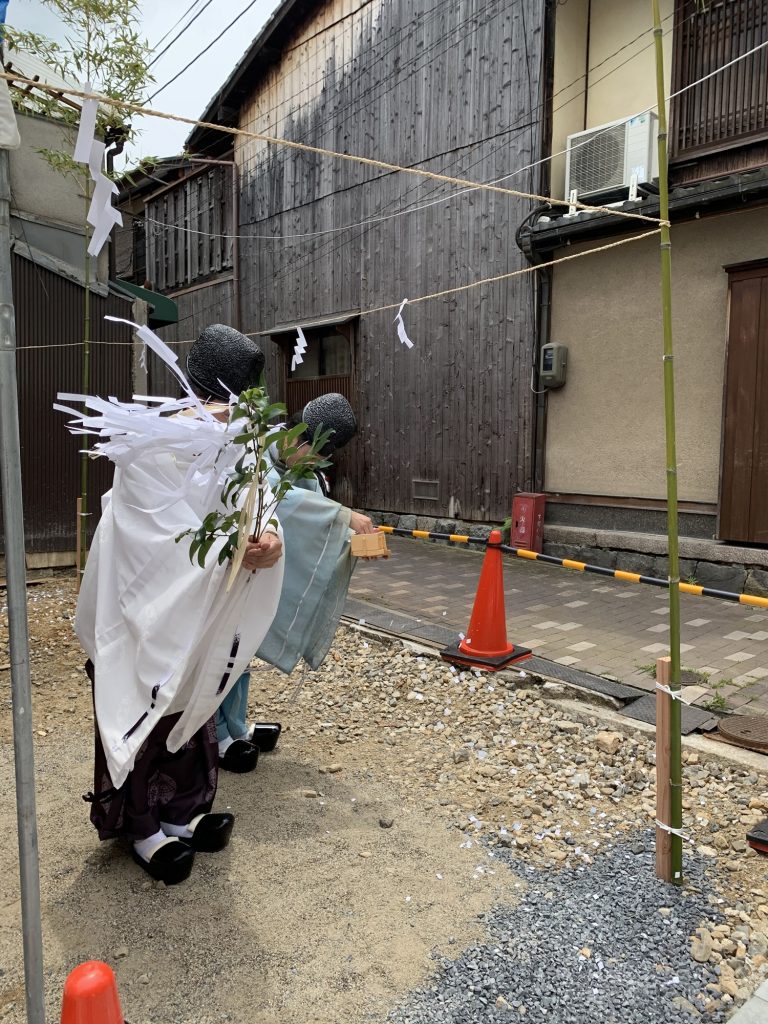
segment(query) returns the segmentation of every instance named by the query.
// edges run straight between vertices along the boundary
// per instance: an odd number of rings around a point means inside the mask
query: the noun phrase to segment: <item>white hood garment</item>
[[[189,559],[190,536],[175,542],[182,531],[198,528],[206,515],[220,507],[220,490],[243,449],[231,443],[243,422],[230,427],[214,418],[195,398],[170,349],[146,327],[136,327],[139,337],[168,363],[189,397],[182,399],[135,399],[133,404],[75,395],[59,395],[65,401],[83,402],[95,415],[56,405],[58,410],[72,414],[71,432],[98,434],[95,452],[111,459],[116,467],[112,491],[104,496],[102,516],[94,538],[80,590],[75,625],[76,632],[95,669],[95,713],[114,787],[122,786],[146,737],[164,714],[183,712],[168,739],[168,750],[175,752],[210,718],[255,654],[270,627],[279,602],[283,577],[284,558],[272,568],[251,572],[240,570],[228,591],[229,562],[219,566],[217,556],[224,539],[210,547],[204,568]],[[170,415],[192,409],[196,415]]]

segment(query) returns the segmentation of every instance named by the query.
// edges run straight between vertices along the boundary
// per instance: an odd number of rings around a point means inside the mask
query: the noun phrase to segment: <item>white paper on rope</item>
[[[93,180],[97,185],[102,173],[102,169],[104,157],[106,149],[105,143],[95,139],[92,139],[88,157],[84,162],[87,163]]]
[[[94,99],[85,99],[82,104],[80,122],[74,153],[74,161],[81,163],[88,163],[95,131],[98,106],[98,101]],[[83,92],[91,93],[92,85],[89,81],[83,85]]]
[[[397,325],[397,331],[400,342],[408,348],[413,348],[413,343],[409,337],[406,330],[402,314],[404,308],[408,301],[407,298],[402,301],[395,319],[393,322]]]
[[[87,217],[88,223],[95,227],[99,224],[99,214],[110,202],[111,196],[117,194],[118,190],[117,186],[106,177],[102,175],[96,182],[92,198]]]
[[[106,147],[105,143],[94,138],[98,105],[98,101],[94,99],[85,99],[82,105],[80,123],[74,153],[75,161],[87,164],[95,186],[87,217],[88,223],[94,228],[87,250],[92,257],[98,256],[108,239],[113,227],[123,223],[121,214],[112,205],[112,196],[118,193],[117,186],[104,174],[102,169]],[[91,83],[85,83],[84,92],[90,92],[92,88]]]
[[[303,362],[303,355],[307,350],[308,345],[303,331],[301,327],[297,327],[297,339],[294,350],[291,367],[292,372],[295,370],[297,365]]]

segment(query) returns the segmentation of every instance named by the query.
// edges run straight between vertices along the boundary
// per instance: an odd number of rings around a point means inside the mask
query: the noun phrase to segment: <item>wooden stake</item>
[[[82,576],[81,554],[82,552],[82,534],[81,530],[82,518],[82,497],[78,497],[76,504],[76,556],[77,578],[77,588],[79,593]]]
[[[670,825],[671,807],[670,767],[671,747],[670,716],[672,699],[666,692],[656,689],[656,814],[657,820]],[[672,834],[656,826],[656,876],[667,882],[672,881]],[[662,685],[669,686],[671,659],[667,656],[658,659],[656,665],[656,681]]]

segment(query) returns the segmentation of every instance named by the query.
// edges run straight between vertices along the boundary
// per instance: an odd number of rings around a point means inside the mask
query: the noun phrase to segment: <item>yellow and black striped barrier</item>
[[[499,546],[503,552],[526,560],[542,562],[577,571],[591,573],[627,582],[638,583],[669,589],[669,580],[657,578],[621,570],[592,565],[577,560],[561,558],[503,544]],[[682,593],[721,599],[753,607],[768,609],[768,598],[719,590],[698,585],[680,582],[679,589]],[[409,530],[388,526],[379,526],[378,530],[385,533],[422,539],[437,540],[486,547],[488,543],[487,539],[454,534],[441,533],[419,530]]]

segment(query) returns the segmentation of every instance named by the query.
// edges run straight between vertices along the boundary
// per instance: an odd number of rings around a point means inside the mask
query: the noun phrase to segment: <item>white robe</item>
[[[190,537],[175,541],[187,529],[198,529],[207,513],[221,508],[221,489],[243,451],[232,442],[243,422],[225,425],[201,404],[178,365],[178,356],[146,326],[133,324],[137,337],[163,360],[177,378],[187,397],[182,399],[136,397],[129,403],[75,394],[59,394],[58,399],[84,405],[84,411],[56,403],[53,408],[70,415],[70,432],[98,436],[95,451],[116,463],[113,491],[107,495],[82,582],[75,624],[76,631],[95,668],[95,713],[113,785],[119,789],[131,770],[142,743],[163,715],[182,712],[167,741],[169,751],[177,751],[212,715],[252,659],[270,627],[278,606],[284,571],[283,557],[273,568],[251,573],[241,569],[227,591],[228,564],[219,567],[217,556],[224,540],[210,547],[204,568],[189,560]]]
[[[103,513],[88,560],[78,603],[75,628],[84,648],[94,664],[96,718],[114,787],[124,783],[141,745],[162,715],[183,712],[168,739],[168,750],[176,751],[203,725],[250,662],[268,630],[278,606],[283,576],[283,558],[272,568],[252,573],[241,569],[229,591],[225,590],[230,564],[218,566],[216,545],[209,551],[204,569],[189,560],[189,538],[174,542],[184,529],[196,528],[211,509],[211,478],[190,481],[184,461],[156,450],[117,464],[112,494],[105,496]],[[157,511],[158,496],[179,495],[178,499]]]

